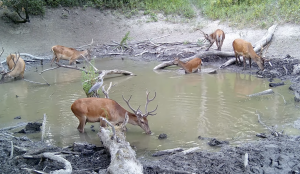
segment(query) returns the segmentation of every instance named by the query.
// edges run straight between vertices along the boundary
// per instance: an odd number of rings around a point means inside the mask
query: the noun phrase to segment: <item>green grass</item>
[[[257,26],[262,28],[266,28],[275,23],[291,23],[300,24],[300,0],[200,0],[192,0],[192,2],[195,6],[201,10],[203,14],[209,18],[216,20],[217,19],[228,22],[230,24],[237,27],[253,26]]]
[[[45,4],[46,8],[63,6],[64,7],[82,6],[85,10],[88,7],[104,9],[105,8],[115,9],[122,12],[127,18],[137,14],[141,11],[143,11],[145,15],[149,15],[150,19],[149,22],[153,22],[158,21],[158,13],[162,13],[167,16],[167,19],[171,19],[176,16],[181,16],[188,20],[196,17],[196,10],[209,19],[225,21],[234,26],[239,27],[246,27],[251,26],[265,28],[275,23],[291,23],[300,24],[300,0],[46,0],[0,0],[3,4],[2,7],[6,5],[12,9],[16,4],[20,6],[20,10],[26,4],[28,5],[29,13],[35,15],[43,15]]]

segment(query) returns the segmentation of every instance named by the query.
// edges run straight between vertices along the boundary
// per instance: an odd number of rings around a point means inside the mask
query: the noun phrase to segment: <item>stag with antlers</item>
[[[145,106],[145,113],[144,115],[140,109],[140,105],[135,111],[129,104],[131,97],[131,95],[127,101],[122,95],[124,101],[126,102],[128,106],[134,113],[128,111],[121,106],[115,101],[107,98],[84,98],[78,99],[72,104],[71,109],[75,116],[79,119],[79,123],[78,128],[79,132],[83,133],[86,122],[99,122],[102,127],[106,126],[105,122],[101,122],[101,117],[106,118],[111,124],[115,125],[123,123],[125,119],[125,114],[128,113],[129,118],[128,123],[140,126],[147,134],[151,134],[151,131],[149,127],[148,122],[147,116],[152,115],[156,115],[155,111],[158,109],[158,104],[154,110],[150,111],[147,110],[148,104],[155,99],[156,95],[156,91],[153,98],[149,100],[149,92],[146,92],[146,96],[147,98]]]

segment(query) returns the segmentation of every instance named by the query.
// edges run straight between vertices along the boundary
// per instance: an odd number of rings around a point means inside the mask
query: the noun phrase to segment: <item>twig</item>
[[[88,60],[85,56],[81,54],[81,55],[86,61],[87,62],[93,67],[95,71],[100,71],[89,61]]]
[[[141,56],[145,53],[150,52],[146,50],[140,53],[135,55],[135,57],[140,56]]]
[[[246,168],[248,165],[248,153],[245,153],[244,160],[244,167]]]
[[[286,67],[285,66],[284,64],[283,67],[284,68],[286,72],[286,76],[288,73],[288,71]]]
[[[113,135],[111,138],[111,140],[116,140],[116,132],[114,126],[106,119],[102,117],[99,117],[109,125],[112,127]]]
[[[45,72],[51,70],[57,69],[60,68],[59,66],[57,67],[55,67],[47,69],[44,70],[39,73],[40,75]]]
[[[201,148],[197,147],[194,147],[189,149],[188,149],[181,152],[179,152],[185,155],[193,152]]]
[[[20,56],[25,56],[30,57],[35,60],[45,60],[45,59],[49,60],[51,59],[39,57],[31,55],[32,54],[24,53],[20,53]]]
[[[283,95],[279,93],[275,93],[279,95],[283,98],[284,104],[286,104],[287,103]]]
[[[41,137],[42,141],[44,141],[45,134],[45,130],[47,118],[46,114],[44,112],[44,117],[42,125],[42,139]]]
[[[25,79],[23,79],[23,80],[28,82],[38,84],[51,86],[50,85],[49,83],[43,83],[32,81]]]
[[[14,158],[13,157],[13,154],[14,150],[13,141],[11,141],[11,148],[10,159]]]
[[[126,131],[126,124],[127,124],[129,119],[128,112],[126,112],[124,121],[121,125],[121,128],[123,132]]]
[[[109,92],[109,90],[110,90],[112,86],[112,82],[110,82],[110,84],[107,90],[106,91],[104,86],[106,85],[103,85],[102,88],[102,92],[104,93],[105,97],[105,98],[109,98],[109,94],[108,96]]]
[[[20,127],[27,125],[29,123],[20,123],[17,125],[13,126],[0,129],[0,131],[5,131],[14,129]]]
[[[80,49],[80,48],[88,46],[92,46],[93,42],[93,40],[92,38],[92,42],[89,44],[78,47],[76,47],[76,49]]]
[[[271,131],[271,134],[277,137],[280,133],[279,133],[276,131],[270,128],[264,123],[261,121],[260,116],[260,115],[256,109],[256,114],[258,117],[258,122],[268,129],[269,130]]]

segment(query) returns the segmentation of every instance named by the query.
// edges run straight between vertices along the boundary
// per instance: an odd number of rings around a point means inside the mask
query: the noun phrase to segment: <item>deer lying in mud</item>
[[[179,60],[179,58],[175,58],[173,62],[173,64],[178,66],[184,69],[185,71],[185,73],[194,73],[198,71],[199,73],[201,70],[202,60],[199,58],[197,57],[191,60],[186,63]]]
[[[241,63],[240,56],[243,56],[243,62],[244,66],[243,70],[245,70],[246,62],[246,58],[250,59],[249,60],[249,64],[251,69],[251,60],[253,59],[257,64],[262,72],[264,69],[264,58],[261,57],[257,55],[255,51],[254,52],[253,47],[251,43],[241,39],[235,39],[232,44],[234,51],[236,59],[236,64]]]
[[[7,55],[6,62],[9,69],[9,71],[4,70],[4,69],[1,63],[2,71],[0,73],[2,76],[1,80],[3,80],[5,78],[18,78],[16,77],[24,78],[25,64],[24,60],[21,58],[19,54],[10,54],[8,57]],[[3,51],[0,56],[1,58]]]
[[[149,94],[150,93],[146,92],[147,99],[146,103],[145,108],[146,113],[144,114],[140,111],[140,105],[136,111],[130,106],[129,102],[132,96],[126,101],[122,95],[123,99],[127,104],[128,106],[133,112],[133,113],[127,111],[115,101],[107,98],[84,98],[78,99],[72,104],[71,109],[75,116],[79,119],[79,123],[78,128],[79,132],[83,133],[86,122],[99,122],[102,127],[104,127],[107,125],[102,121],[100,122],[100,117],[106,118],[109,121],[114,125],[120,124],[124,122],[126,111],[129,117],[128,123],[139,126],[148,134],[152,134],[148,124],[147,116],[152,115],[156,115],[155,111],[156,111],[158,106],[152,111],[147,112],[147,107],[149,102],[153,101],[156,96],[156,91],[155,96],[151,99],[148,98]]]
[[[73,48],[71,48],[59,45],[52,46],[53,58],[51,62],[51,67],[55,59],[58,63],[60,59],[69,60],[69,65],[70,65],[77,62],[75,61],[80,58],[84,58],[81,56],[85,56],[90,57],[90,49],[85,50],[83,51],[79,51]]]
[[[220,52],[221,50],[221,48],[223,44],[225,38],[225,34],[224,31],[220,30],[222,29],[217,29],[217,30],[209,35],[205,33],[201,30],[200,30],[204,36],[206,40],[208,40],[210,43],[209,47],[205,50],[208,51],[211,46],[212,46],[215,41],[217,46],[217,47]]]

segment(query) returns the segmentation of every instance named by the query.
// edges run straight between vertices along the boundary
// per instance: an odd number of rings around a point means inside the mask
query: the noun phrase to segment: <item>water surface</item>
[[[288,85],[273,88],[276,94],[250,98],[247,95],[269,89],[267,81],[250,75],[221,72],[217,74],[198,73],[186,75],[178,72],[176,66],[163,71],[156,72],[151,69],[159,63],[105,58],[96,61],[96,66],[100,69],[121,69],[131,71],[138,76],[108,75],[103,82],[108,86],[109,82],[116,84],[109,93],[111,99],[116,100],[120,105],[129,110],[122,97],[128,98],[132,95],[130,103],[132,107],[144,106],[146,99],[146,91],[150,91],[150,97],[156,92],[158,97],[149,104],[148,110],[154,109],[158,105],[157,115],[148,117],[150,127],[153,133],[152,135],[146,135],[140,127],[128,125],[127,140],[133,145],[137,147],[138,152],[142,154],[147,151],[160,150],[178,147],[191,147],[198,146],[203,149],[209,149],[206,140],[198,140],[198,136],[216,138],[222,140],[227,140],[234,144],[256,139],[255,134],[269,131],[258,122],[258,114],[267,126],[277,126],[277,130],[284,130],[289,134],[299,134],[298,130],[292,127],[298,122],[299,109],[295,105],[292,92],[288,90]],[[85,96],[81,84],[81,72],[70,69],[59,68],[55,70],[44,72],[43,76],[52,86],[47,86],[30,83],[22,80],[1,84],[0,97],[0,128],[14,125],[20,122],[26,122],[41,121],[45,112],[47,116],[46,133],[46,142],[61,146],[67,146],[76,141],[86,141],[97,145],[101,145],[97,134],[99,123],[87,123],[84,134],[80,134],[76,129],[79,123],[78,119],[74,116],[70,109],[71,104],[77,99]],[[43,82],[43,78],[36,72],[36,67],[34,66],[25,72],[25,79]],[[159,141],[158,135],[165,132],[169,138]],[[40,139],[41,133],[29,135],[30,137]],[[38,73],[49,66],[37,66]],[[90,129],[91,124],[95,126],[95,133]],[[14,120],[15,116],[21,116],[22,120]]]

